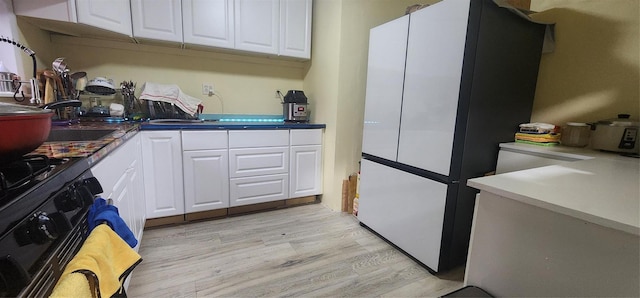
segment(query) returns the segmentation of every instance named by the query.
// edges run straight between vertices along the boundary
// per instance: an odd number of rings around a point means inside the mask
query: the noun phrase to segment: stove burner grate
[[[32,182],[39,181],[45,179],[50,171],[57,165],[64,163],[67,159],[60,159],[50,158],[45,155],[27,155],[22,157],[22,159],[8,163],[0,164],[0,198],[2,198],[9,193],[20,189],[27,186],[32,185]]]

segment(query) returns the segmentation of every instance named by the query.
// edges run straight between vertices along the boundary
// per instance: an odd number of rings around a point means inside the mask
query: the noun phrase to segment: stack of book
[[[520,143],[525,143],[546,146],[551,146],[559,144],[560,138],[559,127],[552,124],[542,123],[526,123],[519,125],[519,131],[515,135],[515,142]]]

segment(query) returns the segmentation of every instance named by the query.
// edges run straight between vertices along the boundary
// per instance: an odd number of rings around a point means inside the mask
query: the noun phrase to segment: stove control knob
[[[84,179],[82,183],[88,188],[92,195],[97,195],[103,193],[103,191],[102,187],[97,178],[93,177],[89,177],[89,178]]]
[[[28,231],[29,237],[34,243],[41,244],[52,241],[58,238],[59,234],[56,224],[53,219],[49,217],[47,213],[41,211],[36,213],[35,213],[28,223]]]
[[[42,211],[40,211],[35,213],[14,231],[15,240],[19,246],[25,246],[33,243],[38,244],[42,244],[53,241],[65,233],[71,230],[71,224],[64,214],[59,212],[48,214]]]
[[[85,204],[80,195],[77,188],[69,188],[68,190],[61,193],[57,196],[54,200],[57,210],[64,212],[69,212],[81,208],[85,206]]]

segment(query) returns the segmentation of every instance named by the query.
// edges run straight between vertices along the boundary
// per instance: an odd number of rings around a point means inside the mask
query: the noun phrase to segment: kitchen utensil
[[[0,141],[0,163],[3,163],[15,160],[39,147],[48,137],[51,126],[51,118],[54,114],[52,110],[33,107],[15,104],[4,103],[0,102]]]
[[[55,84],[53,79],[45,76],[46,77],[46,81],[44,89],[44,104],[49,104],[55,102],[55,95],[54,84]]]
[[[639,153],[638,132],[640,129],[640,121],[630,119],[630,114],[619,114],[617,118],[601,120],[593,124],[592,129],[591,140],[593,149],[624,153]]]
[[[53,70],[60,75],[66,71],[67,70],[67,66],[65,62],[64,63],[65,58],[63,57],[55,59],[52,65]]]
[[[587,123],[569,122],[562,128],[561,137],[561,144],[566,146],[579,147],[583,147],[589,144],[590,127]]]
[[[59,100],[64,100],[68,99],[67,95],[67,91],[63,83],[61,78],[58,74],[51,70],[45,70],[43,73],[47,78],[53,80],[53,81],[55,85],[57,98],[61,99]],[[46,95],[45,96],[45,104],[47,104],[46,99]],[[46,93],[46,89],[45,88],[45,93]]]
[[[85,75],[85,77],[78,78],[75,82],[75,90],[78,92],[84,91],[88,82],[88,80]]]
[[[97,77],[88,81],[86,88],[84,89],[87,91],[95,94],[104,95],[111,95],[117,93],[113,84],[113,80],[102,77]]]
[[[79,72],[75,72],[70,75],[70,78],[73,80],[78,80],[78,79],[86,77],[86,72],[81,71]]]

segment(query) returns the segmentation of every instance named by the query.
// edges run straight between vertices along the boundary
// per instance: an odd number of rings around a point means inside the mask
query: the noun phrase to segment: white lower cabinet
[[[144,171],[145,178],[144,189],[147,196],[146,218],[155,218],[179,215],[315,195],[322,194],[322,129],[297,129],[293,130],[221,130],[143,131],[142,136]]]
[[[103,195],[104,199],[112,199],[114,204],[118,209],[120,216],[131,230],[138,241],[140,241],[142,237],[144,225],[146,218],[144,184],[142,164],[141,134],[139,133],[132,138],[128,140],[119,148],[112,152],[91,168],[92,173],[99,181],[103,189]],[[135,249],[139,249],[139,244]]]
[[[322,194],[322,129],[309,129],[307,130],[291,130],[290,135],[290,165],[289,174],[290,178],[289,185],[289,197],[294,198]]]
[[[199,212],[229,207],[229,192],[228,151],[227,131],[182,131],[184,194],[185,213]]]
[[[180,131],[142,131],[142,144],[144,171],[145,182],[144,185],[147,200],[146,209],[147,218],[154,218],[178,215],[183,215],[185,210],[183,188],[182,155]]]
[[[288,173],[280,174],[255,176],[230,179],[230,203],[231,207],[288,199]]]
[[[289,130],[243,130],[243,131],[229,131],[229,150],[230,198],[230,207],[287,199],[289,183]]]

